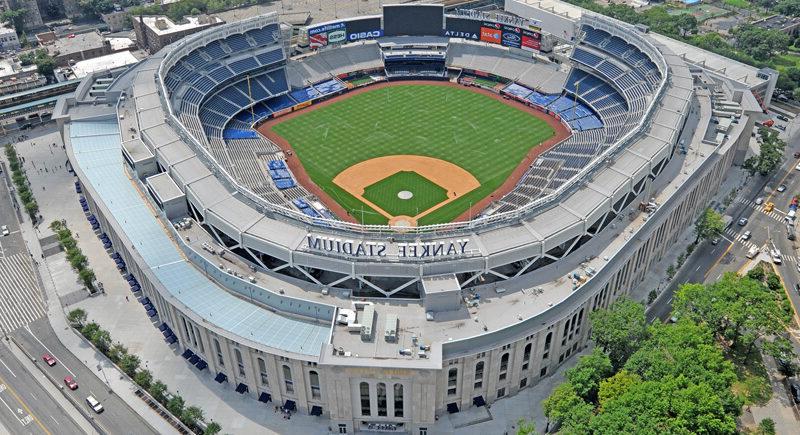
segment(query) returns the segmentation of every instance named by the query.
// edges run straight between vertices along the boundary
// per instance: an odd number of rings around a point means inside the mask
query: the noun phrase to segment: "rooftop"
[[[129,51],[120,52],[81,61],[75,63],[71,68],[75,78],[82,78],[96,72],[110,70],[128,65],[137,63],[138,59]]]
[[[140,21],[158,35],[163,35],[193,29],[198,29],[223,22],[220,18],[206,15],[192,16],[185,17],[184,21],[177,23],[165,16],[142,16]],[[132,17],[136,20],[140,20],[140,17]]]
[[[105,38],[97,31],[69,35],[68,36],[56,39],[53,45],[48,47],[48,50],[52,53],[60,55],[67,55],[101,47],[105,44]]]
[[[789,28],[800,25],[800,17],[789,17],[782,15],[775,15],[753,22],[754,25],[765,29],[776,30],[781,30]]]

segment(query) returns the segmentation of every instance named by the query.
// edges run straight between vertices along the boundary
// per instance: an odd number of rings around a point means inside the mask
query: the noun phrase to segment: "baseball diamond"
[[[407,83],[371,86],[361,92],[355,91],[262,125],[259,131],[286,149],[293,172],[305,172],[313,183],[322,191],[321,199],[332,209],[337,205],[355,220],[369,224],[387,224],[395,214],[360,195],[361,191],[344,187],[335,181],[338,175],[357,164],[377,158],[394,155],[426,156],[452,163],[474,177],[478,185],[462,185],[460,189],[452,189],[447,202],[425,213],[421,206],[418,214],[414,205],[402,205],[409,208],[404,215],[417,216],[418,225],[451,222],[494,193],[508,181],[515,182],[512,172],[519,168],[526,169],[532,161],[532,156],[563,137],[556,137],[556,128],[546,121],[547,115],[511,102],[448,83],[430,82]],[[397,170],[387,167],[385,173],[374,182],[394,174]],[[388,201],[389,208],[396,200],[396,191]],[[414,192],[415,183],[406,189]]]

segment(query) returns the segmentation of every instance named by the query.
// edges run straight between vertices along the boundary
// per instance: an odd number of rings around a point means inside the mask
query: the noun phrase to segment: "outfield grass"
[[[359,162],[387,155],[422,155],[450,161],[468,171],[481,183],[480,187],[422,218],[420,225],[449,222],[495,190],[502,184],[530,150],[554,135],[554,130],[545,122],[523,111],[481,94],[466,89],[431,85],[415,85],[407,84],[375,89],[349,97],[274,125],[271,129],[290,143],[311,179],[356,218],[364,222],[370,224],[385,224],[388,220],[333,183],[333,178],[345,169]]]
[[[404,215],[413,217],[422,212],[447,199],[447,191],[433,182],[415,172],[401,171],[365,188],[363,197],[394,216]],[[414,196],[409,199],[400,199],[397,194],[402,191],[410,191]]]

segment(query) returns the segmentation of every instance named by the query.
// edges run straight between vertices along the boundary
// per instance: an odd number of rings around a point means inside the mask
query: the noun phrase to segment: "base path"
[[[361,93],[396,85],[428,85],[467,88],[472,91],[500,101],[507,105],[526,112],[548,124],[555,132],[554,136],[539,144],[532,144],[528,153],[507,178],[505,182],[492,193],[474,204],[453,221],[463,221],[478,215],[490,204],[513,190],[519,180],[532,165],[540,155],[571,136],[570,130],[557,119],[542,111],[494,92],[477,87],[467,86],[446,81],[406,80],[395,82],[381,82],[353,90],[327,100],[287,114],[278,118],[269,119],[257,126],[256,131],[279,146],[283,150],[287,165],[299,183],[323,202],[326,207],[344,221],[358,223],[343,207],[313,182],[288,141],[273,131],[272,127],[285,121]],[[378,207],[375,211],[382,211]]]
[[[392,222],[395,217],[367,199],[363,195],[367,187],[401,171],[414,172],[433,182],[447,191],[447,199],[411,218],[414,225],[418,219],[437,209],[442,207],[463,195],[479,187],[480,183],[474,176],[464,169],[457,165],[440,159],[424,156],[412,155],[393,155],[366,160],[349,167],[340,173],[333,179],[334,183],[355,197],[383,215]]]

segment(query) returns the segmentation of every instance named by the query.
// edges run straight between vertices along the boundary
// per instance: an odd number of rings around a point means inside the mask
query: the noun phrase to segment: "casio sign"
[[[449,37],[459,38],[472,39],[477,40],[479,36],[475,33],[471,32],[457,31],[449,30],[445,30],[444,36]]]
[[[378,38],[382,36],[382,30],[375,30],[371,31],[361,32],[356,33],[352,33],[347,36],[350,41],[355,41],[363,39]]]

